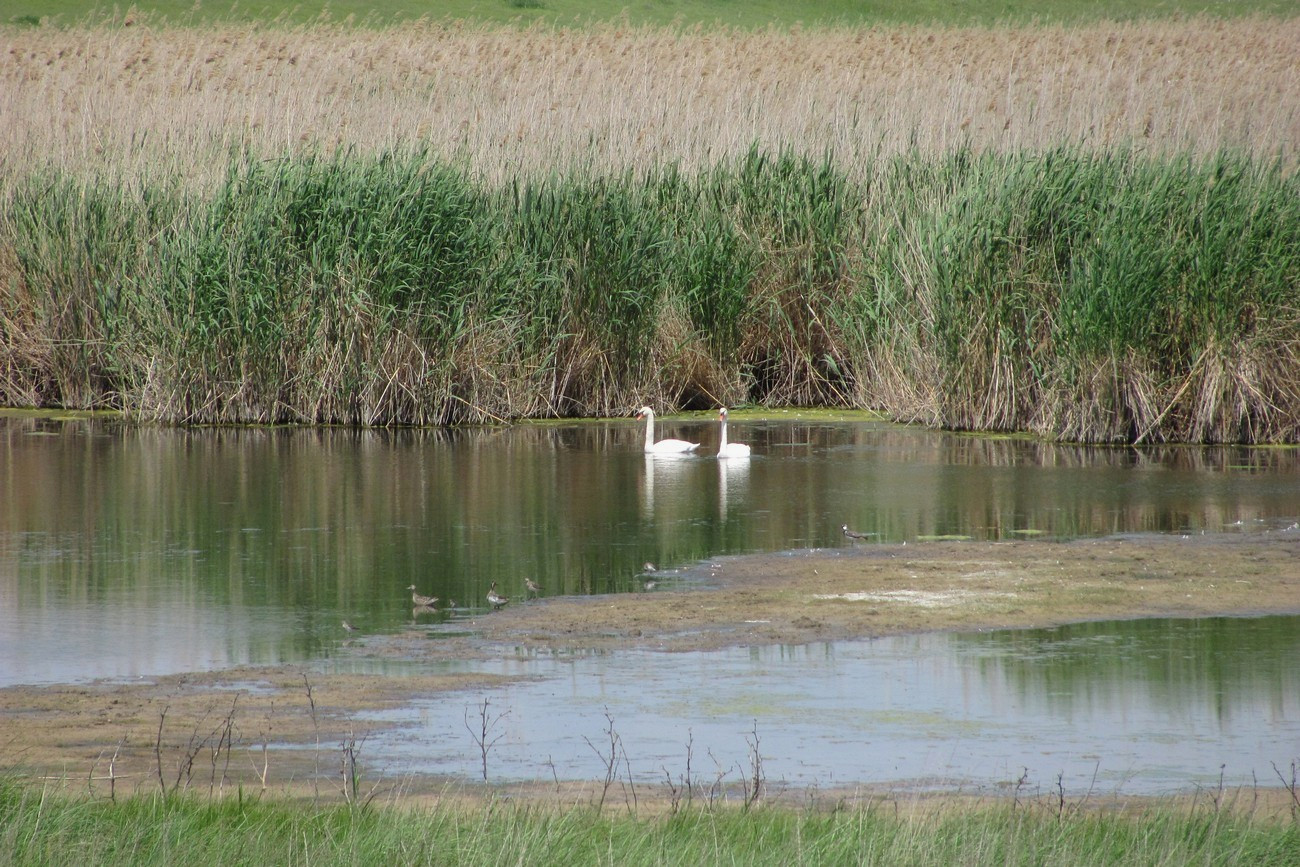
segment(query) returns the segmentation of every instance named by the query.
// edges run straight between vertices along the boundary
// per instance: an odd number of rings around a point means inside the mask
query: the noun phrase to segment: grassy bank
[[[1199,808],[1157,807],[1099,812],[1080,803],[1014,800],[1001,805],[942,809],[893,801],[826,812],[764,807],[749,810],[692,808],[641,817],[631,810],[599,812],[591,806],[538,807],[497,800],[486,809],[447,805],[416,809],[372,805],[367,808],[233,797],[216,802],[184,797],[139,796],[114,802],[87,800],[8,783],[0,787],[0,863],[7,864],[173,864],[179,859],[201,863],[322,863],[591,864],[740,863],[1185,864],[1192,863],[1278,865],[1293,863],[1300,838],[1295,822],[1218,809],[1212,798]]]
[[[632,174],[573,173],[494,184],[427,155],[237,158],[212,192],[188,190],[179,181],[115,184],[57,171],[32,172],[14,182],[0,218],[5,294],[0,297],[0,401],[13,404],[122,407],[139,416],[185,422],[457,423],[530,416],[618,415],[635,405],[818,404],[880,408],[896,417],[956,428],[1036,431],[1084,441],[1293,441],[1299,437],[1300,177],[1277,162],[1224,154],[1198,158],[1063,148],[1042,153],[897,155],[850,176],[832,162],[758,151],[692,175],[664,166]]]

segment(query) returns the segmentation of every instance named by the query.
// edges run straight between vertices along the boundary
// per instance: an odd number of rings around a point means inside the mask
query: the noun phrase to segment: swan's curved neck
[[[644,413],[646,422],[645,441],[645,449],[650,450],[653,445],[653,435],[654,417],[653,413],[647,412]]]
[[[720,451],[725,450],[728,442],[727,437],[727,421],[724,416],[721,420],[721,433],[719,449]]]

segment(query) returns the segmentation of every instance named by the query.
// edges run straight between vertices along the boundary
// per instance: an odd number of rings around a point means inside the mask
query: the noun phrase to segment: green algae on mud
[[[863,546],[720,558],[696,568],[700,589],[580,598],[551,598],[498,613],[481,621],[481,637],[492,642],[558,647],[589,646],[695,650],[749,644],[797,644],[915,632],[1030,627],[1094,620],[1166,616],[1205,616],[1300,612],[1300,532],[1300,528],[1252,536],[1129,536],[1068,541],[943,542]]]

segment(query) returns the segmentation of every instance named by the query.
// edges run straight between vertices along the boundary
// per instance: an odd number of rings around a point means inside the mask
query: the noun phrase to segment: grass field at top
[[[736,28],[896,24],[985,25],[1034,22],[1069,23],[1105,20],[1119,21],[1199,15],[1230,17],[1259,14],[1289,16],[1300,12],[1296,0],[906,0],[633,0],[625,3],[608,0],[323,0],[149,0],[119,5],[96,0],[11,0],[3,5],[0,23],[65,25],[132,15],[176,23],[255,22],[309,23],[322,20],[380,26],[421,19],[528,25],[539,22],[566,26],[624,21],[636,25],[723,25]]]

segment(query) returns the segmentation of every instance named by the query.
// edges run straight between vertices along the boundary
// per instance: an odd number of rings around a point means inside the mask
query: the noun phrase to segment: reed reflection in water
[[[534,578],[550,595],[642,591],[641,564],[658,563],[669,587],[675,570],[715,555],[843,545],[842,523],[894,543],[934,534],[1007,539],[1028,533],[1057,537],[1137,532],[1249,531],[1288,524],[1300,514],[1300,462],[1295,449],[1099,449],[928,431],[870,422],[839,423],[780,416],[760,422],[731,417],[732,437],[753,445],[752,459],[716,461],[717,425],[713,414],[663,420],[664,434],[702,440],[701,457],[646,460],[634,419],[450,430],[252,429],[172,429],[73,416],[52,419],[5,412],[0,426],[0,640],[23,650],[3,656],[2,681],[146,674],[243,663],[311,659],[336,648],[343,618],[367,632],[394,631],[412,622],[408,587],[463,604],[453,615],[417,613],[416,622],[482,615],[491,581],[507,596],[524,597],[524,577]]]

